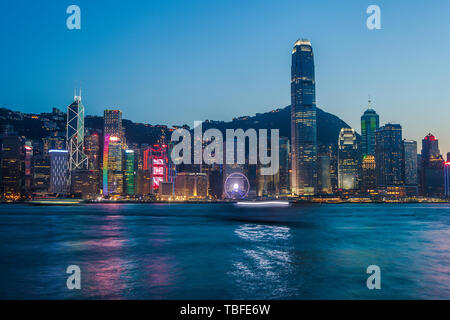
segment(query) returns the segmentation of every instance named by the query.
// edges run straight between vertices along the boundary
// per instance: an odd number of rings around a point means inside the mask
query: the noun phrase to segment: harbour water
[[[0,299],[450,299],[450,204],[362,204],[302,205],[285,208],[237,208],[232,204],[88,204],[72,207],[54,207],[19,205],[0,205]],[[66,285],[68,265],[78,265],[81,270],[81,290],[69,290]],[[381,268],[381,290],[369,290],[365,284],[369,275],[365,271],[372,264]]]

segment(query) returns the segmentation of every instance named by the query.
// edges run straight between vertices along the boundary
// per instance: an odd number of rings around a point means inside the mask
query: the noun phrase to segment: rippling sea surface
[[[232,204],[94,204],[70,207],[39,207],[24,205],[0,205],[0,299],[450,299],[450,204],[370,204],[306,205],[272,209],[237,208]],[[66,268],[70,265],[78,265],[81,269],[81,290],[68,290]],[[378,265],[381,269],[381,290],[367,290],[368,265]]]

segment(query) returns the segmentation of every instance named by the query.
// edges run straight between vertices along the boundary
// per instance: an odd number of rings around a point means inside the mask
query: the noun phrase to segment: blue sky
[[[290,53],[296,38],[309,38],[315,50],[317,103],[320,108],[337,115],[360,131],[359,118],[367,104],[368,93],[372,96],[373,106],[380,115],[381,123],[397,122],[403,125],[405,138],[419,140],[431,131],[439,137],[442,154],[450,151],[450,41],[450,2],[440,0],[418,1],[413,0],[379,1],[350,0],[342,1],[263,1],[243,0],[150,1],[50,0],[30,1],[1,1],[0,8],[1,57],[0,106],[27,112],[49,111],[53,107],[64,109],[72,100],[74,87],[83,86],[83,99],[87,114],[101,115],[104,108],[119,107],[124,113],[124,118],[155,124],[193,124],[193,120],[229,120],[233,117],[267,111],[290,104]],[[76,3],[81,9],[82,30],[67,30],[66,25],[66,7]],[[366,29],[366,9],[371,3],[381,7],[382,30]]]

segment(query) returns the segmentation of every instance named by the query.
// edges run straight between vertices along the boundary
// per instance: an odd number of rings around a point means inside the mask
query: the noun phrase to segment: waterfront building
[[[362,164],[362,188],[361,188],[364,193],[370,193],[375,192],[376,186],[376,167],[375,156],[373,155],[367,155],[363,157]]]
[[[93,170],[85,169],[79,169],[72,171],[71,178],[71,191],[75,194],[81,195],[83,198],[92,199],[96,197],[99,191],[97,181],[98,172]]]
[[[136,173],[135,162],[135,155],[134,150],[125,150],[125,163],[124,180],[124,184],[125,194],[130,195],[135,195],[136,193],[136,188],[135,177]]]
[[[290,142],[288,138],[284,137],[280,137],[279,144],[279,193],[283,195],[290,194],[290,156],[291,152],[290,147]]]
[[[196,173],[180,172],[177,176],[175,182],[175,196],[179,198],[184,200],[193,199],[206,199],[208,196],[208,178],[206,173]]]
[[[123,194],[123,175],[122,166],[123,156],[122,158],[123,142],[122,113],[120,110],[104,110],[104,123],[103,132],[104,136],[103,147],[103,195],[116,194]]]
[[[160,199],[165,200],[170,200],[172,197],[173,199],[174,191],[174,183],[172,182],[161,182],[159,190],[159,195]]]
[[[49,191],[50,185],[50,158],[48,154],[42,154],[33,157],[33,166],[32,164],[33,172],[33,190],[37,193],[45,193]]]
[[[100,167],[100,161],[101,157],[100,146],[101,139],[99,134],[95,131],[93,134],[85,136],[85,153],[88,158],[88,169],[91,170],[98,171]]]
[[[291,193],[298,195],[312,195],[316,193],[317,189],[317,126],[316,111],[315,80],[314,61],[313,50],[310,41],[306,40],[298,40],[295,44],[292,53],[291,80],[291,132],[292,166]]]
[[[32,194],[31,193],[32,183],[32,166],[33,150],[32,141],[28,140],[26,140],[24,146],[24,171],[23,192],[28,195]]]
[[[358,173],[359,169],[359,160],[358,147],[355,130],[351,128],[342,128],[339,135],[338,144],[338,188],[344,190],[354,190],[358,189],[358,181],[359,177]]]
[[[7,135],[2,137],[1,142],[1,185],[3,198],[11,200],[17,200],[20,198],[22,191],[22,185],[24,174],[22,167],[24,160],[23,143],[21,138],[16,135]]]
[[[68,193],[69,189],[69,152],[66,150],[49,150],[50,158],[50,192],[55,193],[64,194]]]
[[[368,108],[361,117],[361,153],[363,157],[367,155],[375,155],[375,145],[376,141],[375,136],[376,132],[379,128],[379,116],[376,111],[371,108],[371,102],[369,99],[369,104]]]
[[[402,128],[400,124],[393,124],[389,123],[384,126],[379,128],[376,132],[376,146],[375,151],[376,173],[377,186],[381,189],[385,189],[389,186],[396,186],[403,185],[403,174],[402,170],[403,164],[403,151]]]
[[[417,142],[415,141],[405,139],[403,142],[403,169],[404,183],[406,188],[409,195],[417,195],[418,191],[418,174],[417,151]]]
[[[445,195],[448,199],[450,196],[450,162],[448,158],[444,165],[444,183]]]
[[[66,140],[67,144],[66,147],[68,151],[69,161],[69,175],[72,170],[82,169],[87,169],[88,162],[88,158],[84,153],[84,120],[85,110],[83,105],[81,101],[81,91],[80,95],[74,97],[74,102],[67,107],[67,111]]]
[[[107,135],[104,136],[103,153],[103,195],[116,194],[121,194],[123,191],[123,183],[122,160],[122,145],[119,137]]]
[[[422,195],[430,197],[438,197],[444,195],[444,160],[439,150],[438,139],[430,133],[422,141],[421,162],[421,189]]]

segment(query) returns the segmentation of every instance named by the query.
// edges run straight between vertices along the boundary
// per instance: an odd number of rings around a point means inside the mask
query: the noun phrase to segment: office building
[[[376,167],[375,156],[373,155],[367,155],[363,157],[362,164],[362,175],[361,184],[362,182],[361,188],[364,193],[370,193],[375,192],[376,188]]]
[[[66,150],[49,150],[50,160],[50,192],[55,193],[61,194],[65,194],[69,192],[69,152]]]
[[[2,194],[4,199],[11,200],[18,200],[22,194],[22,187],[24,175],[23,167],[24,157],[23,143],[21,138],[15,135],[9,136],[2,136],[1,155],[1,168],[2,172],[1,180]]]
[[[208,196],[208,176],[204,173],[196,173],[180,172],[177,176],[175,182],[175,196],[181,199],[206,199]]]
[[[104,123],[103,160],[103,195],[116,194],[123,194],[123,174],[122,170],[123,152],[123,142],[122,113],[120,110],[104,110]]]
[[[34,192],[39,193],[45,193],[49,191],[50,185],[50,158],[48,154],[42,154],[33,157],[33,188]]]
[[[67,107],[67,132],[66,137],[68,154],[69,158],[69,173],[74,170],[83,169],[87,169],[88,162],[88,158],[84,153],[84,118],[85,112],[84,107],[81,101],[81,91],[80,95],[74,97],[74,102]]]
[[[124,184],[125,194],[130,195],[135,195],[136,193],[136,187],[135,178],[136,174],[135,155],[134,150],[125,150],[125,163],[124,180]]]
[[[369,99],[369,104],[368,108],[361,117],[361,153],[363,157],[367,155],[375,155],[375,136],[376,132],[379,128],[379,117],[375,110],[372,109],[370,104],[371,102]]]
[[[422,141],[421,162],[421,189],[422,195],[429,197],[439,197],[444,195],[444,160],[439,149],[438,139],[430,133]]]
[[[312,195],[316,193],[317,189],[317,126],[316,111],[315,80],[314,61],[313,50],[310,41],[306,40],[298,40],[295,44],[292,53],[291,80],[291,134],[292,166],[291,193],[299,195]]]
[[[342,190],[354,190],[358,189],[358,181],[359,177],[358,173],[359,169],[359,160],[358,147],[355,130],[351,128],[342,128],[339,135],[338,144],[338,188]]]
[[[384,126],[379,128],[376,133],[376,145],[375,152],[376,172],[377,186],[382,189],[385,189],[389,186],[398,186],[404,184],[402,168],[403,166],[403,151],[402,128],[399,124],[387,124]]]

